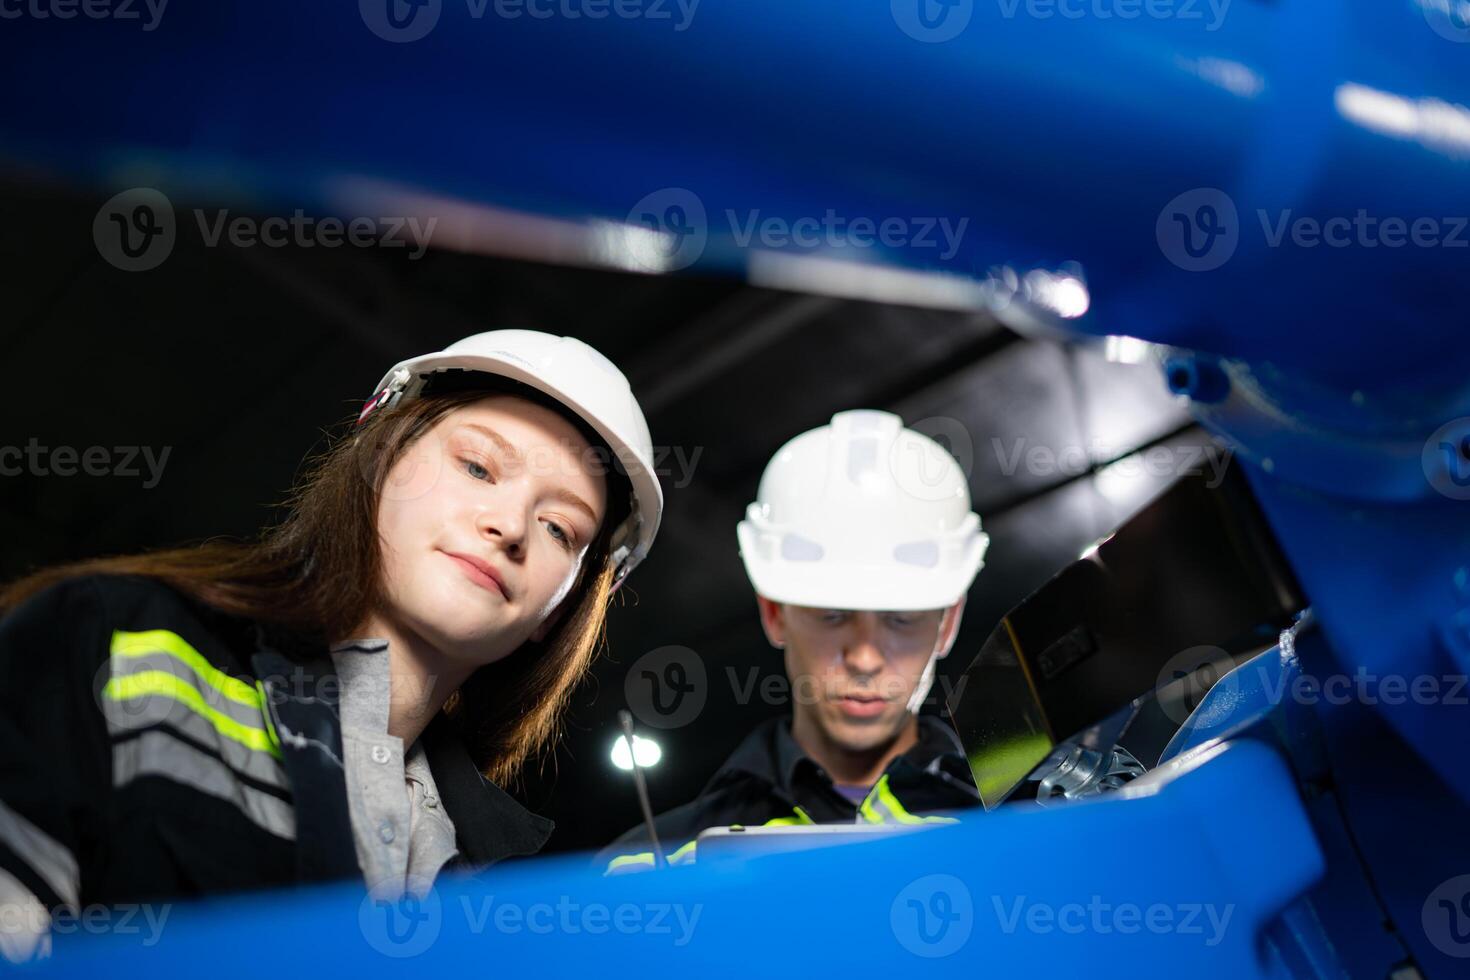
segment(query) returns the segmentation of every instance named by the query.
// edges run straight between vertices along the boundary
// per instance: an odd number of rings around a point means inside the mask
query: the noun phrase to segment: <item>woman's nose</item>
[[[523,509],[507,500],[503,505],[492,508],[482,508],[477,515],[477,523],[479,532],[482,537],[495,543],[511,555],[517,555],[524,551],[526,531],[528,522]]]

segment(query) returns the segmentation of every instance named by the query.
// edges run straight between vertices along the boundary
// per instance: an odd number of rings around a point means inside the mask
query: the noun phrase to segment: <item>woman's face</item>
[[[570,591],[606,511],[606,483],[600,463],[574,425],[554,411],[511,395],[494,395],[449,412],[403,453],[390,469],[379,499],[378,522],[383,551],[385,613],[398,629],[410,631],[455,662],[477,667],[505,657],[529,639],[541,639],[555,623],[549,618]]]

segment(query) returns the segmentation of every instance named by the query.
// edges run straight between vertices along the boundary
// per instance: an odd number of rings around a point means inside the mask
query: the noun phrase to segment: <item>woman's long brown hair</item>
[[[287,499],[287,517],[251,541],[213,539],[197,546],[85,560],[36,571],[0,589],[0,614],[55,583],[93,573],[151,577],[221,612],[286,627],[321,643],[341,638],[362,625],[381,602],[381,555],[377,525],[378,500],[388,473],[404,451],[448,413],[506,387],[495,388],[432,394],[369,415],[362,424],[344,433],[308,467],[305,477]],[[551,747],[569,696],[602,645],[613,574],[609,544],[612,532],[628,513],[627,484],[609,466],[608,508],[559,621],[542,643],[528,642],[508,657],[478,669],[445,706],[484,775],[503,784],[514,777],[532,753]],[[602,447],[594,433],[556,404],[523,387],[512,393],[555,408],[577,426],[595,447]]]

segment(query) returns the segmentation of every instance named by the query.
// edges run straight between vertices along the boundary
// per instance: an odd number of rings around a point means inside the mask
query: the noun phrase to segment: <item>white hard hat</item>
[[[953,456],[929,437],[904,427],[898,415],[877,411],[848,411],[833,416],[829,425],[810,430],[789,441],[772,458],[761,479],[757,497],[736,529],[741,555],[756,593],[774,601],[818,608],[907,611],[946,608],[961,599],[981,567],[989,539],[981,530],[979,516],[971,512],[967,478]]]
[[[487,373],[517,381],[552,397],[591,427],[605,441],[626,472],[632,487],[630,514],[611,536],[615,589],[646,555],[659,528],[663,506],[662,490],[653,469],[651,437],[647,423],[623,373],[601,353],[579,340],[531,330],[509,329],[480,333],[460,340],[442,351],[402,360],[385,374],[359,416],[359,422],[376,409],[419,396],[435,373],[456,370]]]

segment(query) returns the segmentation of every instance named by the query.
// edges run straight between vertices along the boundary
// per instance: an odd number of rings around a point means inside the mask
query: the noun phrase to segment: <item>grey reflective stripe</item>
[[[121,787],[142,776],[158,776],[221,799],[238,807],[244,815],[267,832],[293,841],[295,837],[294,809],[291,804],[248,786],[219,760],[196,749],[167,732],[153,730],[113,745],[114,786]]]
[[[870,796],[861,806],[857,822],[864,822],[876,824],[895,824],[899,822],[889,808],[884,805],[882,801]]]
[[[153,672],[163,672],[183,680],[198,691],[203,702],[215,711],[242,725],[262,730],[265,724],[261,708],[254,704],[246,704],[227,696],[199,678],[189,666],[167,652],[158,652],[111,657],[110,668],[112,678],[121,678]],[[122,701],[106,701],[103,708],[110,724],[131,731],[147,725],[139,725],[139,719],[150,715],[154,709],[168,712],[171,716],[189,713],[190,709],[172,699],[153,696]]]
[[[230,768],[259,782],[290,792],[289,782],[281,762],[271,754],[251,749],[230,738],[222,736],[210,721],[185,708],[180,708],[164,720],[171,728],[196,742],[217,752]],[[114,736],[133,729],[111,728]]]
[[[0,837],[16,855],[26,862],[67,907],[77,910],[79,901],[79,871],[77,862],[71,851],[0,800]]]
[[[926,824],[948,824],[957,822],[956,818],[939,815],[916,815],[909,812],[891,789],[888,774],[883,774],[859,807],[858,821],[879,824],[917,825]]]
[[[51,920],[49,912],[29,889],[5,869],[0,868],[0,908],[7,913],[0,923],[0,959],[17,964],[48,957],[51,951],[49,929]]]

